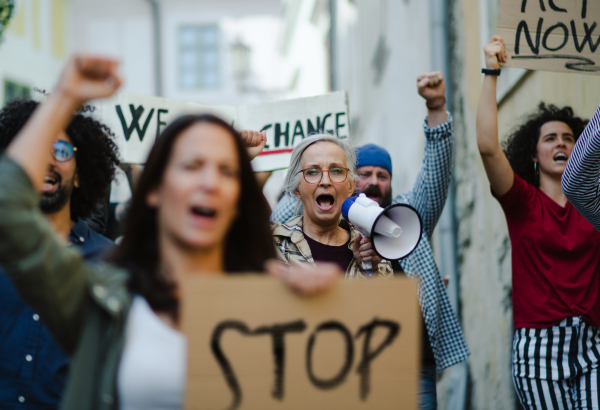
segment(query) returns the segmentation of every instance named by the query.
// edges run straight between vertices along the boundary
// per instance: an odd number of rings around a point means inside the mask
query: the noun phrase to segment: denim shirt
[[[27,306],[23,301],[9,278],[0,269],[0,408],[36,410],[58,409],[68,372],[68,360],[63,352],[41,320],[39,315]],[[90,229],[86,223],[80,220],[73,227],[69,236],[70,246],[76,246],[87,261],[93,262],[98,261],[113,244],[110,240]]]

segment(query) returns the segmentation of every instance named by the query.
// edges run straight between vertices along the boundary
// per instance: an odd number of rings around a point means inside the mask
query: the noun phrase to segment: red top
[[[566,317],[581,316],[586,323],[596,326],[600,326],[600,234],[568,201],[564,208],[555,202],[539,189],[534,187],[515,175],[513,185],[507,193],[498,199],[506,216],[512,248],[513,315],[515,328],[547,328],[557,324]]]

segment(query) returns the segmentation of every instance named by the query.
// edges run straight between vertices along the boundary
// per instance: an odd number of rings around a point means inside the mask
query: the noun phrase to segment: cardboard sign
[[[141,164],[145,162],[157,136],[172,121],[181,115],[190,114],[211,113],[221,117],[238,129],[267,130],[267,145],[262,154],[253,161],[254,171],[267,171],[289,167],[290,154],[296,144],[312,133],[321,132],[333,133],[342,138],[349,137],[347,94],[342,91],[320,96],[251,105],[229,106],[208,106],[200,104],[132,94],[119,94],[96,105],[97,118],[109,127],[117,136],[116,142],[124,162]]]
[[[188,379],[185,410],[260,409],[330,409],[416,409],[421,314],[418,306],[415,281],[402,278],[386,281],[340,282],[333,291],[316,297],[301,297],[289,290],[281,280],[262,276],[232,276],[221,278],[195,277],[183,286],[182,327],[188,339]]]
[[[506,65],[516,67],[537,70],[562,71],[579,73],[600,74],[600,9],[600,2],[584,0],[499,0],[498,34],[503,37],[509,56]]]

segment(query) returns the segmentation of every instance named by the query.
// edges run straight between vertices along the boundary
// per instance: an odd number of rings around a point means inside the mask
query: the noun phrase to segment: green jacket
[[[38,312],[51,332],[70,358],[70,374],[61,405],[61,410],[105,410],[118,409],[117,374],[124,341],[124,328],[133,297],[127,287],[128,273],[108,264],[87,265],[77,250],[71,247],[64,247],[58,240],[49,223],[39,209],[39,198],[28,176],[20,166],[5,156],[0,158],[0,263],[11,278],[24,300]]]

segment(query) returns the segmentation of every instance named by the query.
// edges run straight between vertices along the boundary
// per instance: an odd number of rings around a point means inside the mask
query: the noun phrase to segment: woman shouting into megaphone
[[[598,369],[600,361],[600,234],[567,200],[561,188],[561,178],[576,141],[587,122],[576,117],[570,107],[541,106],[509,137],[503,152],[498,139],[498,120],[496,96],[496,85],[501,63],[506,61],[507,55],[502,38],[495,36],[484,48],[486,67],[477,115],[477,142],[493,195],[501,205],[506,217],[512,248],[512,291],[514,324],[513,359],[513,380],[521,403],[528,409],[582,408],[599,409],[600,389]]]
[[[288,172],[285,181],[284,190],[300,199],[294,217],[283,224],[274,224],[273,233],[278,252],[278,259],[288,265],[297,263],[312,264],[316,262],[334,262],[345,272],[348,279],[366,278],[361,262],[372,262],[374,277],[393,278],[393,272],[390,263],[381,259],[374,251],[369,238],[363,238],[358,231],[344,220],[340,221],[343,202],[353,194],[356,186],[356,156],[354,148],[347,142],[329,134],[319,134],[303,140],[293,151]]]

